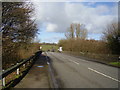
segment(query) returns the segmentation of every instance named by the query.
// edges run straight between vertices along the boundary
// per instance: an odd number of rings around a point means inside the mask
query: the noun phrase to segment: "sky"
[[[36,0],[32,0],[33,4],[35,8],[35,13],[33,18],[36,20],[37,25],[40,34],[37,34],[35,41],[45,42],[50,43],[59,43],[57,42],[61,39],[65,39],[65,35],[64,35],[67,29],[70,25],[72,23],[77,23],[84,24],[86,29],[87,29],[88,33],[88,35],[87,39],[91,39],[100,40],[103,32],[104,32],[108,24],[113,21],[117,21],[118,15],[118,5],[117,0],[113,2],[114,1],[108,2],[107,0],[103,0],[107,2],[79,2],[78,0],[74,0],[74,2],[71,0],[70,2],[70,0],[66,2],[64,0],[61,2],[44,2]]]

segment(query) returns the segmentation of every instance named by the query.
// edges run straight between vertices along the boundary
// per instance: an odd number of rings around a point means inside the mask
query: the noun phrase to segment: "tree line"
[[[86,27],[85,29],[85,25],[82,24],[72,23],[65,33],[66,39],[59,40],[59,41],[58,45],[63,47],[63,48],[65,51],[78,52],[90,53],[105,54],[118,54],[119,56],[120,52],[120,31],[118,27],[118,24],[120,23],[115,22],[111,22],[110,25],[109,23],[107,27],[106,25],[106,28],[103,33],[103,36],[101,40],[96,40],[92,39],[88,40],[87,37],[88,33]]]

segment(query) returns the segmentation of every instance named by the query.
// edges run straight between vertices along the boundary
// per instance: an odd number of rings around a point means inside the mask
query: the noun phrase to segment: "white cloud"
[[[46,30],[46,31],[50,32],[54,32],[57,28],[57,26],[58,25],[54,24],[49,23],[48,25],[47,23]]]
[[[53,43],[58,43],[59,40],[63,38],[59,33],[55,33],[57,34],[49,34],[47,37],[41,38],[41,42],[45,42],[43,41],[50,43],[55,42]]]
[[[44,30],[51,32],[65,32],[68,27],[69,27],[72,22],[78,22],[82,24],[85,24],[86,28],[87,28],[89,33],[102,33],[106,25],[110,22],[115,19],[117,19],[117,7],[109,7],[104,5],[100,5],[96,7],[92,7],[88,5],[85,5],[81,3],[50,3],[48,2],[44,3],[38,2],[34,2],[35,7],[36,11],[35,14],[37,15],[35,16],[37,21],[36,21],[38,25],[39,28],[43,27],[47,29]],[[96,3],[91,3],[94,4]]]
[[[99,14],[105,13],[109,13],[110,9],[106,6],[105,5],[101,5],[96,8],[96,12]],[[98,11],[99,11],[99,12],[98,13]]]

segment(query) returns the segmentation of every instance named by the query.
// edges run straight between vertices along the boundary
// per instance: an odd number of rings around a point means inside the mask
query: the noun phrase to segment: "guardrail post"
[[[19,67],[17,70],[17,75],[19,75]],[[18,63],[17,62],[17,64],[18,64]]]
[[[25,64],[23,64],[24,69],[25,68]]]
[[[32,60],[32,58],[30,61],[31,64]]]
[[[30,65],[31,61],[30,59],[28,62],[27,60],[27,65]]]
[[[29,59],[29,63],[30,65],[30,61]]]
[[[27,65],[29,65],[29,61],[27,61]]]
[[[5,76],[2,80],[2,86],[5,86]],[[3,69],[3,71],[4,71],[4,70]]]

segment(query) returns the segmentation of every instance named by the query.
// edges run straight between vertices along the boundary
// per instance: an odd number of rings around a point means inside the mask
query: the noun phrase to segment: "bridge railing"
[[[6,77],[13,72],[17,71],[16,72],[16,75],[19,75],[20,73],[20,67],[24,67],[25,68],[28,63],[30,67],[32,64],[33,62],[34,64],[34,62],[37,58],[37,57],[43,52],[39,51],[34,54],[34,55],[27,59],[22,61],[23,62],[18,63],[10,68],[6,69],[8,70],[3,70],[1,76],[0,74],[0,79],[2,79],[2,86],[5,87],[6,85]]]

